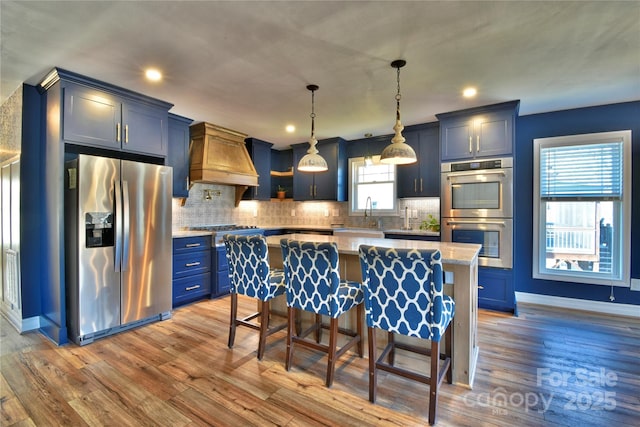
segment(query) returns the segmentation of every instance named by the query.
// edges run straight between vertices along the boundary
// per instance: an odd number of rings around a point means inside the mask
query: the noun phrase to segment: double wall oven
[[[481,244],[482,248],[479,255],[479,266],[512,269],[513,211],[513,158],[505,158],[485,159],[462,162],[443,163],[441,167],[441,236],[443,241]]]

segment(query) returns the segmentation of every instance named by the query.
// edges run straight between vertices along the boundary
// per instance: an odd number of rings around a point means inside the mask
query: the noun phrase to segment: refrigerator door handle
[[[122,248],[122,213],[121,204],[122,200],[121,189],[121,185],[120,181],[115,181],[114,186],[114,193],[115,223],[115,245],[114,268],[116,272],[121,272]]]
[[[128,264],[130,244],[130,205],[128,183],[127,181],[122,181],[122,185],[123,217],[123,245],[121,267],[121,271],[128,271]]]

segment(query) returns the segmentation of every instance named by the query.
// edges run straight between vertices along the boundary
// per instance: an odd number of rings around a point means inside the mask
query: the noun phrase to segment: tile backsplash
[[[365,223],[363,216],[348,216],[348,202],[311,201],[299,202],[290,200],[278,201],[241,201],[238,207],[234,207],[235,188],[231,186],[195,183],[189,191],[189,196],[182,206],[182,199],[173,199],[173,228],[179,230],[190,226],[220,224],[256,225],[265,227],[274,226],[310,226],[329,227],[339,224],[346,227],[363,227]],[[405,211],[409,216],[409,221],[412,228],[418,228],[420,223],[430,214],[439,219],[440,204],[438,198],[399,199],[399,216],[379,216],[383,229],[395,229],[403,227]]]

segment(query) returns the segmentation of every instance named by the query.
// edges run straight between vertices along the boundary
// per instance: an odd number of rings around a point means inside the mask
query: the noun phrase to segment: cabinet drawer
[[[173,304],[174,306],[204,298],[210,294],[211,290],[211,275],[206,273],[173,280]]]
[[[199,252],[191,252],[175,254],[173,258],[173,277],[175,278],[208,272],[210,272],[211,266],[211,262],[210,251],[201,251]]]
[[[211,236],[207,235],[201,236],[173,238],[173,252],[176,253],[190,252],[194,251],[211,250]]]

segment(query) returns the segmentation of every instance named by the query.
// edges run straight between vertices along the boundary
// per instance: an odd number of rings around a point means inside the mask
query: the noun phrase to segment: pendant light
[[[417,159],[415,152],[412,147],[405,143],[406,139],[402,135],[402,131],[404,127],[401,122],[400,115],[400,101],[401,97],[400,90],[400,68],[406,65],[406,60],[399,60],[392,61],[391,66],[397,69],[397,93],[395,98],[397,102],[396,115],[396,122],[393,128],[395,132],[395,134],[391,141],[393,142],[385,148],[381,155],[380,162],[388,164],[406,164],[415,163]]]
[[[316,147],[317,141],[315,137],[315,126],[314,97],[314,93],[319,87],[316,85],[308,85],[307,89],[311,91],[312,95],[312,107],[310,116],[312,120],[311,123],[311,136],[309,140],[309,148],[306,155],[304,155],[298,164],[298,170],[304,172],[322,172],[328,170],[327,162],[325,160],[318,152]]]

